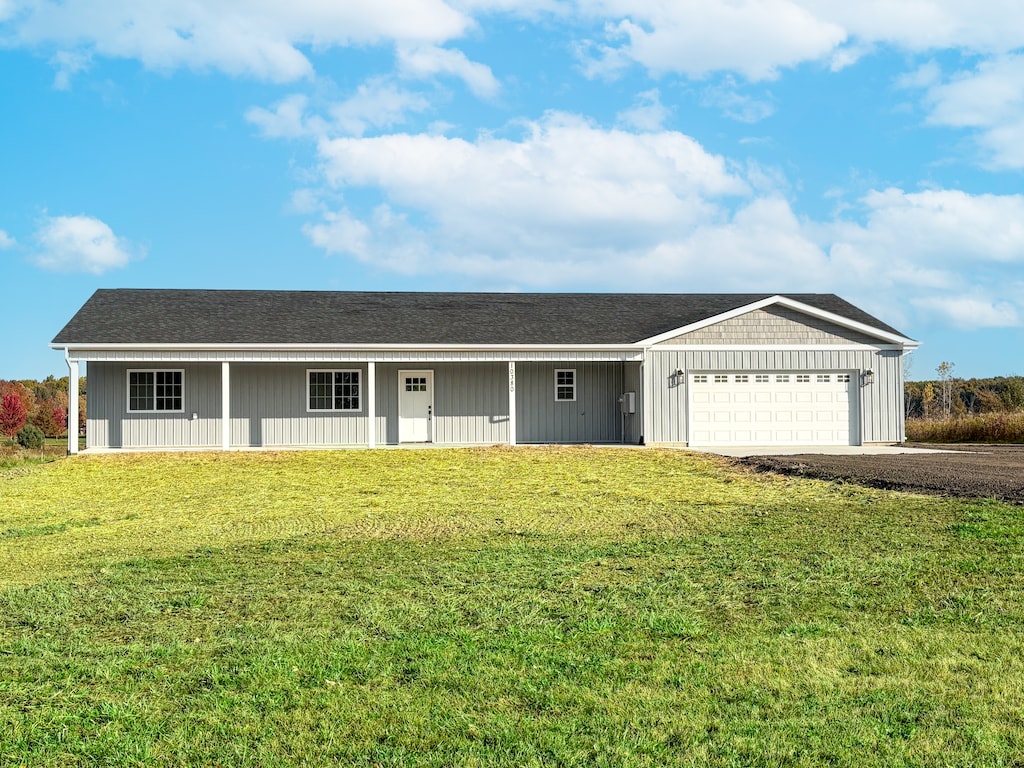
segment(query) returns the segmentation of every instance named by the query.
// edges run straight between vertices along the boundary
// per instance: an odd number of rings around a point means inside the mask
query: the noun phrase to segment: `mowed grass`
[[[665,450],[516,449],[91,456],[0,471],[0,765],[713,766],[1019,766],[1024,764],[1024,512],[1020,507],[891,493],[854,486],[749,474],[721,460]]]

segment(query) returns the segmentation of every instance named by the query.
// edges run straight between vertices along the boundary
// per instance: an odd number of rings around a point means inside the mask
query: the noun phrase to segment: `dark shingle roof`
[[[563,294],[184,290],[100,289],[95,293],[55,338],[53,344],[254,344],[630,344],[746,305],[776,294]],[[897,331],[833,294],[786,294],[789,298],[891,333]]]

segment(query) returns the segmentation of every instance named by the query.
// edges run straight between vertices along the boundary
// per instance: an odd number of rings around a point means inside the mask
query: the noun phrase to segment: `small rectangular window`
[[[576,401],[576,369],[555,369],[555,401]]]
[[[405,377],[405,390],[411,392],[426,392],[427,390],[426,377]]]
[[[830,383],[831,379],[830,375],[826,374],[818,374],[816,378],[817,383]]]
[[[735,383],[749,383],[749,376],[745,374],[739,374],[735,376]]]
[[[766,374],[759,374],[755,376],[755,383],[769,383],[769,376]]]
[[[837,374],[837,381],[841,383],[848,383],[850,380],[850,374]]]
[[[797,383],[810,383],[810,375],[805,374],[801,374],[796,376]]]
[[[308,411],[361,411],[361,372],[357,370],[308,370],[307,375]]]
[[[708,380],[707,375],[695,375],[693,378],[693,382],[699,384],[706,384]]]
[[[728,383],[728,375],[719,374],[714,376],[714,383]]]
[[[128,412],[183,412],[183,370],[128,370]]]

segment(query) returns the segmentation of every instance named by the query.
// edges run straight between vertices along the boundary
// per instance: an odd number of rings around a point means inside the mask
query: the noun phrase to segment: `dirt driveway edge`
[[[956,453],[933,452],[895,455],[835,455],[809,454],[774,456],[753,456],[734,460],[739,464],[759,471],[834,481],[847,481],[877,488],[924,493],[963,498],[989,498],[1024,505],[1024,445],[944,445],[928,446],[915,443],[915,446],[955,450]]]

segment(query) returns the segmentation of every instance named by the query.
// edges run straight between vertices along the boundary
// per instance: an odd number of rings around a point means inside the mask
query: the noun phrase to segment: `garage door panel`
[[[689,376],[689,402],[690,442],[694,445],[850,444],[858,440],[856,404],[852,388],[857,379],[849,374],[776,372],[736,374],[713,372]]]

